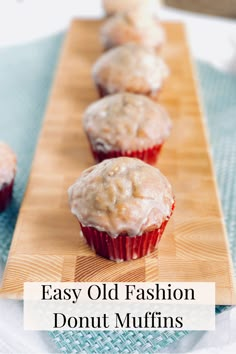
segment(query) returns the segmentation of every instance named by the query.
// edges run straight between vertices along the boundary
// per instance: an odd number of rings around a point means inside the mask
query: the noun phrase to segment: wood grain
[[[196,12],[212,15],[219,16],[236,18],[236,4],[235,0],[214,1],[204,0],[197,0],[199,1],[193,0],[164,0],[164,3],[168,6],[173,7],[187,11]]]
[[[173,120],[173,130],[170,138],[163,149],[159,163],[159,167],[173,185],[176,197],[176,209],[157,251],[147,257],[134,261],[117,264],[99,257],[92,252],[81,237],[78,223],[68,210],[67,189],[75,180],[83,170],[94,163],[81,124],[81,116],[87,105],[97,99],[97,94],[91,79],[91,66],[102,52],[98,39],[99,21],[74,21],[68,33],[62,53],[37,149],[28,185],[18,219],[1,289],[1,296],[16,298],[22,297],[23,285],[25,281],[210,281],[216,282],[216,304],[235,304],[230,256],[211,161],[188,48],[183,25],[175,23],[164,23],[169,38],[162,54],[170,66],[171,74],[161,96],[161,101],[167,108]]]

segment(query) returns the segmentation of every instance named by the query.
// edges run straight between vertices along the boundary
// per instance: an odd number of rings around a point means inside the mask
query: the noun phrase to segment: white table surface
[[[66,29],[72,18],[76,17],[87,18],[100,18],[103,14],[100,0],[14,0],[0,0],[0,47],[16,45],[35,40]],[[236,23],[230,20],[192,14],[167,8],[161,8],[158,13],[161,20],[181,20],[186,24],[192,53],[194,57],[205,61],[221,70],[229,72],[236,72]],[[0,300],[0,354],[31,353],[57,353],[56,348],[46,332],[27,332],[23,330],[22,302],[8,300]],[[202,332],[191,334],[172,347],[171,351],[164,350],[169,353],[210,353],[219,354],[223,353],[230,354],[236,353],[236,308],[216,316],[216,331],[206,333]],[[3,271],[0,263],[0,279]]]

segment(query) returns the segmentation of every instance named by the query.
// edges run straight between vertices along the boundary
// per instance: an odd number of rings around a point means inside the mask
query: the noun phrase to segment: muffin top
[[[115,14],[119,12],[123,12],[139,7],[150,9],[151,9],[151,1],[149,0],[103,0],[103,5],[104,9],[108,15],[111,15]]]
[[[13,179],[15,175],[16,169],[16,157],[12,150],[4,143],[0,141],[0,188],[1,188],[3,184],[10,184]]]
[[[129,43],[110,50],[101,56],[93,66],[93,77],[96,84],[104,86],[110,94],[122,91],[128,91],[147,94],[157,92],[161,87],[164,80],[168,75],[168,67],[161,58],[156,55],[153,49],[138,45],[134,43]]]
[[[171,122],[167,113],[162,106],[153,102],[153,101],[145,96],[124,92],[126,93],[120,93],[106,97],[90,105],[85,112],[83,119],[84,128],[92,145],[96,150],[109,151],[128,151],[141,150],[155,146],[163,143],[169,135],[171,127]]]
[[[68,189],[71,210],[83,226],[93,227],[100,231],[104,231],[114,238],[123,233],[132,236],[140,235],[145,231],[160,227],[162,223],[170,217],[174,201],[171,185],[158,169],[151,166],[138,159],[123,157],[106,160],[85,170],[75,184]]]
[[[149,47],[159,47],[163,43],[165,39],[165,35],[163,30],[156,19],[152,15],[148,13],[144,13],[138,9],[137,10],[131,11],[124,13],[120,13],[108,19],[104,24],[101,29],[101,39],[103,46],[107,49],[130,42],[134,42]]]

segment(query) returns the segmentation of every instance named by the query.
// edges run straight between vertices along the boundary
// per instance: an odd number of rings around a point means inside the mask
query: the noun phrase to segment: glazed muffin
[[[163,144],[169,135],[171,127],[171,122],[167,113],[162,106],[155,103],[147,97],[142,95],[138,95],[126,92],[108,96],[90,105],[85,112],[83,118],[83,125],[91,147],[92,152],[96,161],[99,162],[112,157],[126,156],[139,158],[150,164],[154,164],[157,160],[160,151]]]
[[[82,232],[89,246],[99,255],[114,261],[122,261],[136,259],[146,255],[153,251],[156,247],[160,240],[164,230],[174,208],[174,198],[171,185],[158,169],[153,167],[138,159],[123,157],[106,160],[84,171],[76,183],[69,188],[69,200],[71,211],[77,218],[81,226]]]
[[[112,49],[102,55],[93,66],[92,76],[101,97],[111,94],[125,91],[138,94],[143,94],[156,99],[169,72],[168,68],[164,61],[157,55],[153,49],[141,46],[134,43],[129,43]]]
[[[101,41],[103,45],[106,50],[111,48],[131,42],[137,43],[149,47],[158,48],[164,43],[165,39],[165,35],[164,31],[159,23],[155,17],[148,13],[144,13],[138,9],[134,11],[130,11],[125,13],[121,13],[111,17],[105,22],[101,29]]]
[[[13,188],[15,175],[16,171],[16,157],[12,150],[4,143],[0,141],[0,212],[4,210],[8,204],[11,199],[12,195]]]
[[[103,6],[105,11],[108,16],[116,14],[116,13],[125,12],[133,9],[142,7],[143,10],[150,10],[152,7],[152,2],[149,0],[103,0]]]

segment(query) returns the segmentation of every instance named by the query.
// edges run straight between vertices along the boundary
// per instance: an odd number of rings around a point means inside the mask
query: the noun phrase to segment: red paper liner
[[[109,95],[113,94],[111,93],[103,86],[99,84],[96,84],[96,85],[98,92],[99,95],[101,99],[102,98],[108,95]]]
[[[142,160],[149,164],[154,165],[157,161],[159,155],[163,144],[159,144],[147,149],[128,152],[116,151],[114,150],[106,152],[99,150],[94,150],[92,146],[91,147],[92,153],[96,162],[100,162],[106,159],[114,158],[123,156],[137,158]]]
[[[168,220],[165,220],[159,228],[150,231],[144,232],[141,236],[137,236],[131,237],[127,235],[120,235],[114,239],[105,232],[99,231],[92,227],[87,227],[80,224],[83,234],[88,244],[97,254],[110,260],[118,262],[123,261],[127,261],[137,259],[147,255],[154,251],[156,247],[160,240],[166,226]]]
[[[4,211],[9,203],[11,199],[13,190],[14,180],[11,180],[13,181],[9,184],[5,184],[1,187],[0,192],[0,212]]]
[[[148,97],[153,100],[157,101],[159,97],[159,95],[161,91],[161,89],[157,90],[159,91],[153,92],[151,90],[147,92],[140,92],[129,90],[125,90],[125,92],[129,92],[135,94],[142,94]],[[100,84],[96,84],[97,90],[100,98],[120,92],[119,90],[115,92],[110,93],[108,89],[107,91],[107,88]]]

